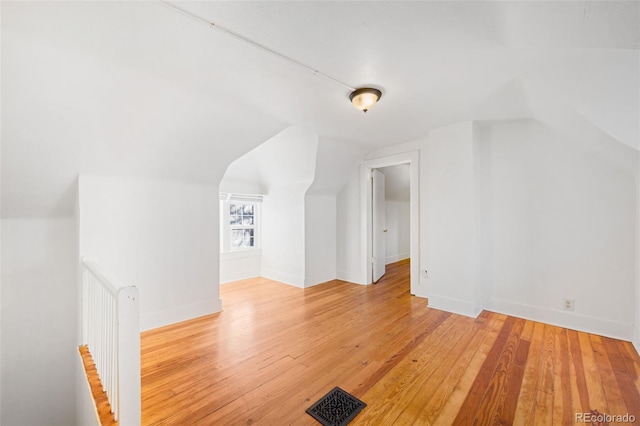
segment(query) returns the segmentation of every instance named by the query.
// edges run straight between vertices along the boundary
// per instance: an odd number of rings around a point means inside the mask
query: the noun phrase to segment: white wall
[[[142,330],[148,329],[220,311],[219,284],[218,186],[188,184],[166,181],[85,175],[79,177],[80,223],[80,254],[97,258],[107,271],[125,284],[138,286],[140,293],[140,321]]]
[[[220,193],[257,195],[266,193],[265,183],[259,172],[260,157],[254,154],[253,150],[237,159],[229,165],[219,187]],[[220,284],[261,276],[262,254],[262,249],[234,252],[220,253]],[[221,235],[224,231],[220,229]]]
[[[391,166],[377,169],[385,175],[385,227],[388,231],[385,235],[386,239],[386,262],[387,264],[410,258],[410,169],[409,163]]]
[[[2,269],[2,226],[0,220],[0,272]],[[2,340],[0,336],[0,383],[2,382]],[[0,423],[2,423],[2,386],[0,385]],[[0,276],[0,308],[2,305],[2,279]],[[2,59],[2,55],[0,55],[0,81],[2,81]],[[2,6],[0,6],[0,22],[2,22]],[[2,135],[2,119],[0,119],[0,135]],[[0,332],[2,329],[2,316],[0,313]],[[2,102],[0,102],[0,117],[2,117]],[[2,31],[0,31],[0,47],[2,44]],[[0,161],[1,157],[2,148],[0,142]],[[2,187],[0,177],[0,188]],[[1,206],[1,201],[0,204],[0,211],[2,211]]]
[[[257,277],[261,275],[262,254],[262,250],[252,250],[224,253],[220,253],[220,283],[222,284],[234,281]]]
[[[467,122],[433,130],[426,140],[391,147],[367,155],[372,158],[403,152],[417,144],[420,149],[421,190],[420,259],[421,283],[417,295],[428,296],[430,306],[473,316],[483,308],[571,328],[629,340],[633,337],[632,323],[638,319],[638,293],[635,275],[639,264],[635,243],[638,219],[637,151],[632,164],[629,160],[629,150],[605,135],[582,128],[576,133],[561,131],[533,120],[478,123]],[[357,180],[355,176],[343,189],[338,198],[338,271],[349,271],[356,276],[359,251]],[[575,311],[567,312],[562,309],[563,298],[575,299]],[[585,133],[590,139],[583,143]]]
[[[338,279],[360,284],[368,284],[367,271],[363,270],[362,253],[365,249],[363,245],[363,231],[361,207],[364,200],[360,181],[362,177],[360,166],[355,166],[352,175],[339,192],[336,199],[336,255],[336,273]],[[387,183],[388,190],[385,195],[389,199],[385,209],[387,228],[391,237],[387,237],[387,263],[410,257],[410,172],[411,168],[406,164],[382,167],[372,166],[383,172],[390,179]],[[367,164],[367,161],[402,153],[417,151],[421,148],[421,140],[395,145],[371,152],[365,156],[363,164]]]
[[[0,310],[2,345],[0,386],[2,390],[2,405],[0,425],[69,425],[75,423],[75,400],[77,293],[76,229],[74,220],[70,218],[58,219],[3,219],[1,223],[2,231],[1,299],[2,305]]]
[[[336,197],[333,195],[307,194],[305,198],[305,271],[306,276],[305,287],[327,282],[336,278]]]
[[[299,287],[305,287],[305,198],[304,194],[310,184],[303,182],[286,185],[279,185],[275,188],[271,188],[268,195],[264,196],[262,208],[262,221],[263,225],[262,234],[262,276],[271,279]]]
[[[229,166],[222,180],[220,188],[228,192],[242,192],[242,188],[253,188],[263,194],[261,226],[260,259],[256,259],[256,252],[246,258],[223,255],[223,281],[258,275],[300,287],[306,286],[306,238],[305,195],[314,179],[318,144],[318,136],[302,127],[289,127],[238,159]],[[257,262],[260,262],[259,272],[255,267]]]
[[[482,242],[482,253],[488,254],[480,260],[490,268],[489,286],[485,293],[487,308],[571,328],[585,329],[592,332],[630,340],[635,308],[633,299],[635,275],[635,231],[636,189],[634,173],[602,159],[601,154],[585,149],[532,119],[491,126],[490,132],[490,186],[487,191],[490,221],[489,238]],[[563,298],[575,299],[575,311],[563,311]]]
[[[387,199],[385,203],[385,216],[387,233],[386,234],[386,262],[387,264],[399,261],[410,257],[410,205],[409,201]]]
[[[470,316],[476,316],[480,311],[480,297],[476,269],[476,216],[472,122],[466,122],[459,124],[432,130],[421,151],[421,247],[421,270],[428,270],[427,277],[422,276],[430,306]]]
[[[82,357],[79,352],[76,351],[75,360],[76,370],[75,374],[76,386],[76,415],[74,424],[82,426],[100,426],[99,416],[85,371]]]
[[[637,266],[636,271],[636,319],[633,333],[634,337],[633,342],[638,353],[640,354],[640,155],[638,155],[637,170],[638,176],[636,180],[636,218],[637,216],[636,225],[636,262]],[[640,97],[640,85],[638,88],[638,94]],[[640,140],[638,145],[640,148]]]
[[[307,286],[326,282],[337,278],[357,282],[357,279],[344,270],[338,271],[338,263],[344,264],[344,255],[352,257],[353,253],[346,253],[340,242],[342,231],[338,231],[338,221],[343,227],[345,217],[338,217],[339,194],[345,186],[353,177],[352,173],[368,149],[352,141],[342,140],[319,135],[314,180],[306,194],[306,204],[305,208],[306,220],[305,225],[306,231],[306,280]],[[359,193],[354,196],[359,200]],[[349,219],[357,220],[353,216]]]
[[[636,259],[636,308],[635,306],[636,313],[633,334],[633,343],[638,353],[640,354],[640,157],[639,155],[638,166],[638,172],[639,176],[636,180],[636,251]]]
[[[289,127],[229,165],[219,189],[226,192],[255,192],[265,194],[263,206],[262,228],[261,261],[260,275],[298,286],[316,285],[340,277],[356,282],[360,279],[336,272],[338,258],[342,259],[337,253],[337,194],[353,169],[363,157],[365,149],[354,142],[319,136],[301,127]],[[244,263],[244,258],[239,259],[222,254],[221,259],[222,282],[254,276],[256,260],[253,256]],[[303,269],[294,262],[304,252]],[[303,212],[302,222],[292,216],[293,212]],[[304,206],[300,206],[300,194],[304,195]],[[356,193],[356,201],[361,196]],[[303,232],[297,228],[302,225]]]
[[[361,217],[360,182],[360,170],[356,167],[351,177],[338,194],[336,201],[336,239],[337,243],[336,250],[336,275],[338,279],[361,284],[366,284],[366,276],[363,276],[360,268],[362,252]]]

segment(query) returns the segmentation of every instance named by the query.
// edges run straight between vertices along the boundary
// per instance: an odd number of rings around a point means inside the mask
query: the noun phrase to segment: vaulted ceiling
[[[430,129],[465,120],[502,120],[535,117],[560,105],[621,144],[638,150],[640,138],[640,2],[415,2],[178,2],[180,7],[354,87],[369,85],[382,89],[382,101],[365,115],[348,103],[349,90],[242,42],[156,2],[1,2],[2,6],[2,217],[70,215],[73,181],[79,172],[106,173],[191,181],[218,182],[229,163],[289,126],[301,126],[320,136],[318,152],[328,159],[339,155],[342,144],[358,152],[425,137]]]

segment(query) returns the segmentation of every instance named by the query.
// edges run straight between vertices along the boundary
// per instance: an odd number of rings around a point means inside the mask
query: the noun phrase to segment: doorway
[[[419,151],[411,151],[404,153],[397,154],[364,161],[361,166],[360,176],[361,186],[361,221],[362,249],[361,270],[367,284],[374,283],[374,258],[377,257],[374,252],[373,217],[373,194],[372,177],[374,169],[403,164],[408,164],[410,168],[409,176],[410,188],[409,212],[410,232],[410,282],[411,294],[418,296],[425,297],[420,284],[419,266],[420,262],[419,249],[420,244],[419,211]]]
[[[409,260],[410,253],[410,165],[406,163],[397,165],[374,169],[372,171],[373,196],[372,201],[372,240],[374,257],[373,264],[373,281],[377,282],[386,272],[387,266],[398,261]],[[410,262],[403,262],[408,270]],[[407,279],[410,273],[407,269]],[[406,286],[409,287],[409,279]]]

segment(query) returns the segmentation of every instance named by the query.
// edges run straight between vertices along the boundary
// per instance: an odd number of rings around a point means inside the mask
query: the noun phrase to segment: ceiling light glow
[[[380,90],[372,88],[359,88],[352,92],[349,97],[354,106],[359,109],[366,113],[369,109],[373,107],[380,99],[382,94]]]

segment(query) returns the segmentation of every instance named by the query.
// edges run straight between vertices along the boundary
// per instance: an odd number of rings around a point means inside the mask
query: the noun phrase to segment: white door
[[[373,275],[372,273],[373,282],[377,282],[386,272],[386,248],[385,239],[387,230],[385,228],[385,175],[377,170],[372,170],[372,238],[373,258],[372,263]]]

